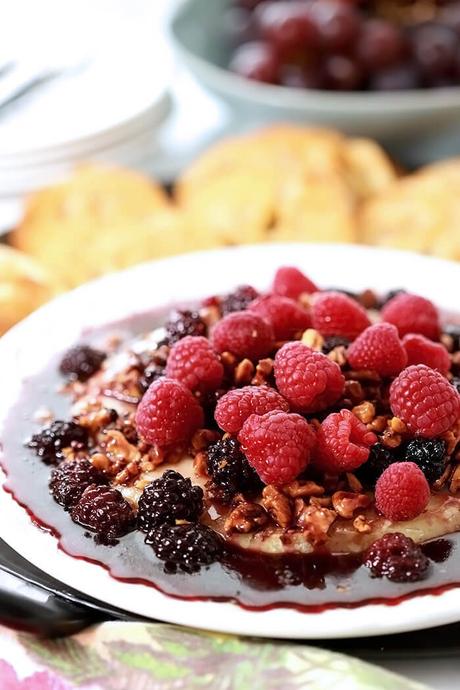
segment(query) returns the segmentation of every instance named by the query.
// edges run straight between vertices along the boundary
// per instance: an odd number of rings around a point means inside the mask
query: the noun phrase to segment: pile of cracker
[[[368,139],[348,138],[332,130],[279,125],[217,143],[193,163],[178,179],[171,195],[166,194],[160,185],[133,171],[92,165],[83,166],[66,182],[36,193],[28,201],[23,220],[11,235],[11,243],[34,260],[49,277],[50,291],[68,289],[97,276],[144,261],[190,251],[248,243],[297,241],[316,242],[360,242],[405,248],[460,259],[460,242],[456,241],[456,221],[460,182],[460,161],[451,161],[431,166],[411,175],[403,175],[379,145]]]

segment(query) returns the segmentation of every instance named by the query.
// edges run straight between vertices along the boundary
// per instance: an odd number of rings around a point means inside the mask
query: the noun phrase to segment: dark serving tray
[[[15,628],[56,636],[74,633],[89,625],[107,620],[117,620],[132,621],[140,618],[80,593],[48,575],[28,562],[0,539],[0,622]],[[307,643],[329,648],[335,651],[351,654],[369,660],[382,659],[382,655],[388,658],[457,656],[460,652],[460,623],[420,631],[387,636],[321,641],[308,640]],[[304,642],[295,641],[298,645]]]

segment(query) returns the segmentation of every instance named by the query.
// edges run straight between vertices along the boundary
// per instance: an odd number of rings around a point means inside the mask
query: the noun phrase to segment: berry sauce
[[[72,522],[70,515],[52,499],[48,485],[51,468],[40,460],[25,443],[39,427],[35,417],[38,409],[48,408],[56,419],[69,419],[71,399],[59,391],[64,381],[58,371],[62,355],[57,355],[42,372],[24,382],[23,395],[13,406],[2,433],[3,452],[1,462],[7,476],[4,488],[26,509],[37,526],[54,534],[59,540],[60,548],[71,556],[96,563],[108,569],[112,577],[125,581],[150,585],[171,596],[192,599],[231,600],[246,608],[255,610],[286,606],[311,612],[318,612],[331,607],[352,607],[372,601],[393,605],[408,597],[427,592],[436,594],[454,586],[460,586],[460,533],[452,534],[425,544],[423,550],[430,560],[427,577],[419,582],[402,583],[373,578],[367,569],[361,566],[362,555],[331,555],[325,551],[303,556],[270,556],[240,551],[234,548],[226,549],[220,561],[191,574],[183,572],[168,572],[149,546],[144,543],[144,535],[139,529],[123,536],[113,545],[102,544],[82,527]],[[84,334],[84,342],[100,348],[114,332],[125,338],[150,330],[159,324],[159,314],[140,316]]]

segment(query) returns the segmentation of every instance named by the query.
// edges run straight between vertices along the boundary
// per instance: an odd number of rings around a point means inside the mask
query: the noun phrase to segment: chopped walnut
[[[220,436],[218,432],[205,428],[201,429],[198,429],[193,436],[191,443],[193,450],[197,451],[201,451],[206,449],[215,442],[219,440]]]
[[[164,450],[156,446],[152,446],[147,452],[148,460],[152,463],[153,467],[156,467],[164,462],[165,456]]]
[[[324,339],[322,335],[316,330],[311,327],[303,332],[301,339],[301,342],[312,349],[317,351],[321,351],[324,344]]]
[[[400,418],[395,416],[396,417],[392,417],[389,421],[389,426],[392,431],[393,431],[397,434],[403,434],[407,432],[407,428],[405,424]]]
[[[388,427],[382,434],[381,439],[382,444],[389,448],[394,448],[398,447],[401,443],[402,439],[401,435],[395,432]]]
[[[450,482],[449,488],[451,493],[455,493],[454,494],[458,492],[460,488],[460,465],[455,468],[451,477]]]
[[[358,532],[363,533],[369,533],[371,530],[371,526],[369,522],[365,517],[364,515],[360,514],[355,518],[353,522],[353,526]]]
[[[333,494],[332,499],[332,504],[334,509],[338,515],[346,519],[352,518],[355,511],[359,508],[365,508],[369,506],[370,502],[370,498],[365,494],[360,494],[343,491],[338,491]]]
[[[365,401],[360,404],[356,406],[352,409],[352,412],[359,420],[365,424],[371,423],[375,417],[376,411],[375,407],[370,401]]]
[[[195,455],[193,463],[195,473],[197,476],[206,477],[208,476],[207,459],[207,455],[205,452],[201,451]]]
[[[358,493],[362,492],[363,487],[361,482],[358,479],[353,473],[346,473],[346,476],[348,484],[350,488],[353,492]]]
[[[446,454],[450,456],[454,451],[459,441],[459,434],[458,429],[452,429],[442,434],[440,438],[446,443]]]
[[[118,460],[123,460],[127,462],[141,459],[140,458],[140,454],[138,448],[127,441],[125,437],[119,430],[110,429],[105,432],[105,451],[109,459]]]
[[[236,357],[230,352],[226,351],[226,352],[221,353],[220,358],[222,363],[226,370],[230,370],[232,371],[236,365],[237,361]]]
[[[303,508],[297,518],[297,524],[306,534],[308,540],[314,545],[318,545],[324,543],[327,539],[327,534],[330,527],[337,517],[335,511],[327,508],[308,505]]]
[[[443,333],[440,338],[441,343],[445,346],[449,353],[452,353],[454,350],[454,340],[452,336],[448,334]]]
[[[347,360],[346,353],[346,348],[340,345],[332,349],[327,355],[328,358],[342,368],[346,364]]]
[[[345,382],[344,394],[344,398],[350,399],[353,404],[356,405],[362,402],[365,398],[365,394],[362,386],[360,382],[356,380],[349,380]]]
[[[264,508],[260,505],[256,503],[252,503],[242,500],[229,514],[225,520],[224,527],[226,533],[230,534],[234,532],[246,534],[257,530],[265,526],[268,521],[268,516]]]
[[[280,527],[287,528],[291,523],[293,515],[292,507],[289,498],[273,485],[269,485],[264,488],[262,494],[262,504],[275,521]]]
[[[130,482],[140,474],[140,468],[138,462],[132,461],[114,477],[114,484],[126,484]]]
[[[386,429],[387,425],[387,417],[383,415],[379,415],[369,424],[368,425],[368,429],[373,431],[379,433],[383,432]]]
[[[295,480],[287,484],[283,485],[282,490],[285,494],[292,498],[315,496],[321,496],[325,491],[324,487],[320,486],[316,482],[307,480]]]
[[[331,496],[327,496],[317,497],[315,496],[310,498],[310,505],[318,507],[326,507],[328,508],[332,506],[332,498]]]
[[[234,375],[234,379],[236,384],[241,385],[249,384],[253,377],[255,370],[254,364],[250,360],[246,358],[239,362],[235,369]]]
[[[210,305],[203,307],[200,311],[200,316],[207,325],[209,329],[211,327],[220,319],[220,311],[217,305]]]
[[[91,456],[91,462],[95,468],[100,470],[107,471],[110,467],[111,464],[110,461],[106,455],[102,453],[96,453]]]
[[[274,364],[273,359],[270,358],[260,359],[256,367],[255,374],[251,382],[252,385],[262,385],[266,384],[273,372],[273,366]]]
[[[81,415],[76,419],[80,425],[88,429],[90,433],[95,434],[112,422],[116,420],[117,414],[114,410],[103,407],[101,408]]]
[[[345,378],[367,383],[368,382],[380,383],[381,379],[378,373],[374,371],[370,370],[352,370],[344,372]]]

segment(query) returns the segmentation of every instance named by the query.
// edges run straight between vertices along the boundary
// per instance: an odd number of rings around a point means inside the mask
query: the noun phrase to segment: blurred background
[[[460,122],[460,2],[456,0],[97,0],[17,0],[0,6],[0,332],[5,330],[52,295],[103,274],[146,260],[192,250],[245,243],[273,241],[360,242],[415,250],[460,260]]]

